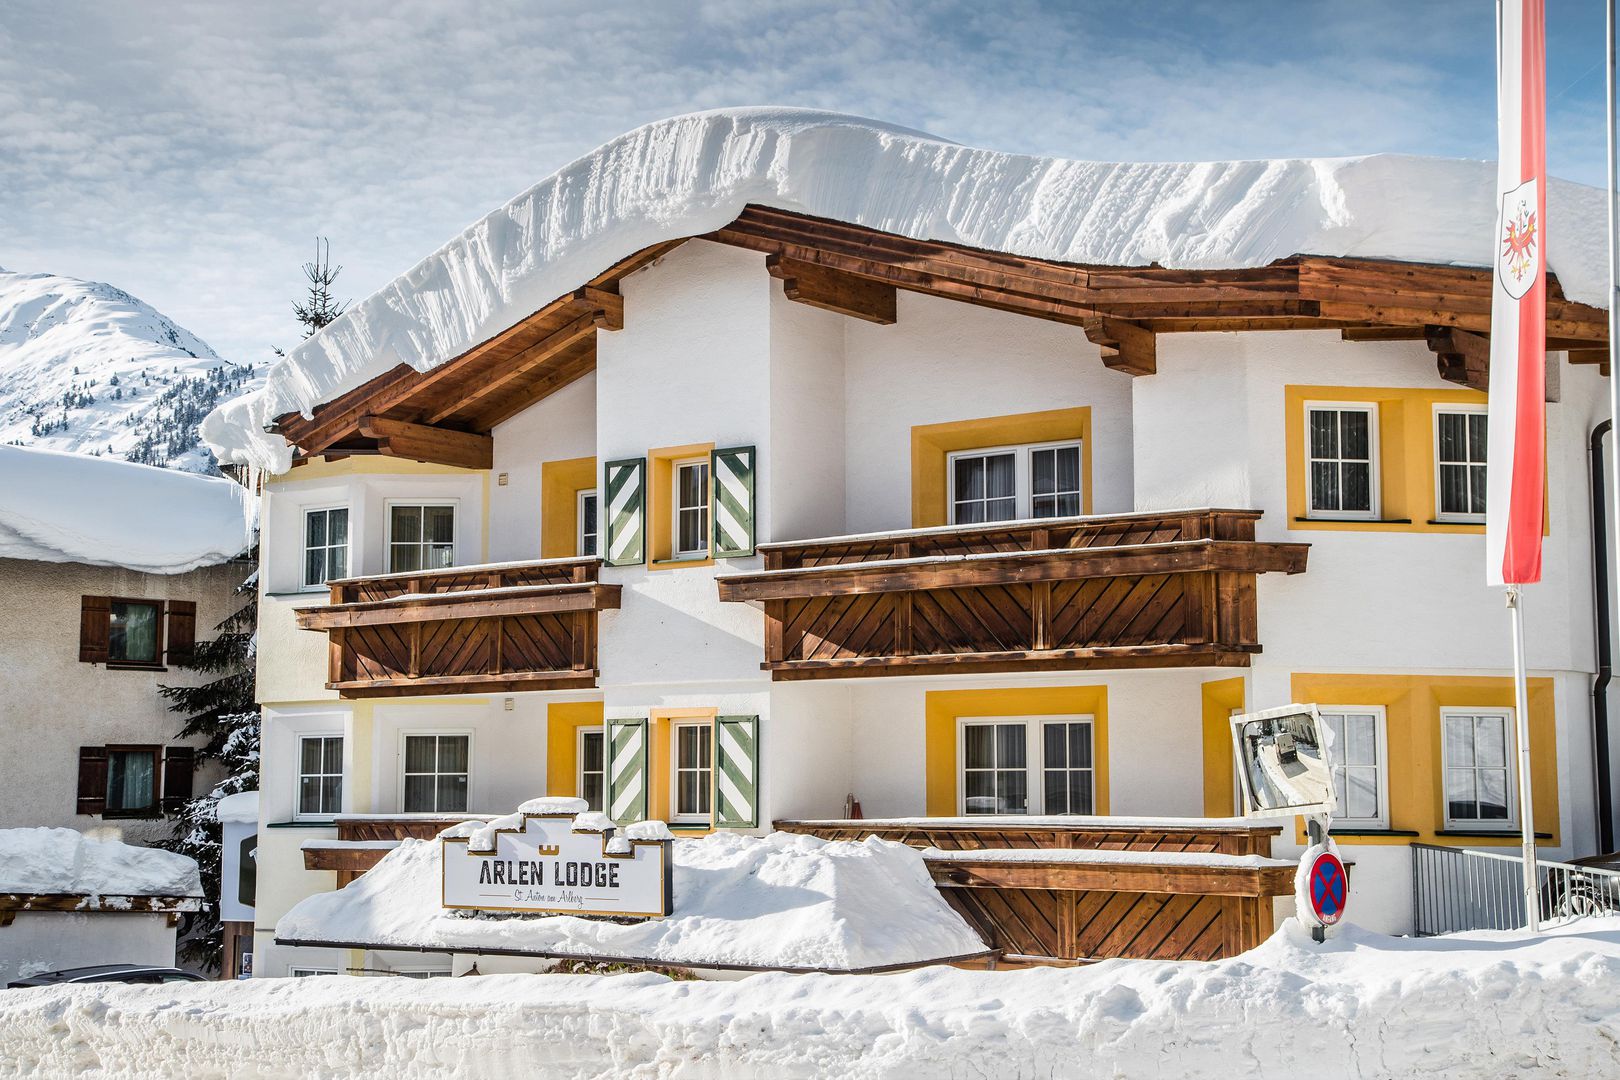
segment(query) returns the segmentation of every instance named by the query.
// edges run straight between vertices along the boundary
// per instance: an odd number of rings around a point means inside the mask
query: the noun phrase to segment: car
[[[156,984],[206,981],[202,976],[174,967],[126,964],[108,964],[82,967],[42,973],[7,983],[9,989],[36,987],[61,984],[96,983]]]

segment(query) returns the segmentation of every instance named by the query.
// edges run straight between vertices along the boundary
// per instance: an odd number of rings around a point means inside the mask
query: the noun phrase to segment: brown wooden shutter
[[[110,598],[103,596],[83,596],[81,604],[80,649],[79,658],[81,662],[106,663],[108,659],[108,639],[110,620]]]
[[[79,756],[76,812],[80,814],[101,814],[105,811],[109,764],[107,748],[85,746],[80,748]]]
[[[161,806],[165,812],[175,813],[192,797],[195,762],[195,750],[188,746],[169,746],[164,751]]]
[[[167,606],[167,656],[170,663],[187,663],[192,657],[195,643],[196,603],[188,601],[170,600]]]

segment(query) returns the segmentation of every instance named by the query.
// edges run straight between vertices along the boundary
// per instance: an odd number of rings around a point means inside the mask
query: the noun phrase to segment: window
[[[343,740],[341,736],[329,735],[300,737],[297,818],[330,818],[341,811],[343,768]]]
[[[328,581],[344,578],[348,571],[348,508],[331,508],[305,511],[305,552],[303,585],[306,589],[320,587]]]
[[[1376,406],[1371,404],[1336,404],[1330,405],[1307,405],[1307,479],[1309,515],[1314,517],[1371,519],[1377,517],[1377,431]]]
[[[1074,516],[1083,512],[1080,442],[994,448],[958,452],[948,455],[951,524],[970,524],[1020,519]]]
[[[403,812],[466,812],[468,804],[470,741],[469,735],[409,734],[404,737],[404,765]]]
[[[455,538],[454,515],[455,508],[451,505],[397,505],[390,505],[389,530],[389,572],[403,572],[444,569],[454,565]]]
[[[289,977],[335,976],[340,973],[335,968],[289,967],[288,972]]]
[[[1336,708],[1326,707],[1319,709],[1324,724],[1331,733],[1330,755],[1338,807],[1333,824],[1372,829],[1389,829],[1385,716],[1382,707],[1345,706]]]
[[[590,811],[602,811],[604,807],[605,779],[605,736],[602,728],[580,728],[579,733],[578,755],[578,796],[586,801]]]
[[[1439,520],[1484,522],[1486,509],[1487,411],[1483,408],[1458,408],[1436,409],[1436,515]]]
[[[675,542],[674,559],[706,558],[709,548],[709,464],[707,460],[677,462],[674,468],[674,528]]]
[[[1095,806],[1095,773],[1092,717],[1046,718],[973,718],[960,721],[959,754],[962,769],[960,811],[968,815],[991,814],[1091,814]]]
[[[581,556],[596,556],[598,552],[598,506],[597,493],[594,489],[578,492],[577,511],[576,519],[578,523],[577,554]]]
[[[158,747],[107,747],[107,779],[106,800],[103,817],[135,817],[158,816]]]
[[[1447,828],[1511,828],[1516,821],[1514,774],[1511,762],[1513,712],[1506,710],[1441,710],[1444,770],[1445,824]]]
[[[713,759],[712,726],[709,722],[676,724],[673,729],[674,743],[674,773],[673,777],[674,803],[672,821],[709,823],[711,810],[712,766]]]
[[[158,604],[115,600],[111,602],[108,629],[108,649],[107,658],[109,663],[156,665],[160,659],[160,610]]]

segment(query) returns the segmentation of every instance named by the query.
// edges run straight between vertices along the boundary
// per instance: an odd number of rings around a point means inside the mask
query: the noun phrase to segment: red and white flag
[[[1494,585],[1531,583],[1540,580],[1545,468],[1545,61],[1544,0],[1498,0],[1498,106],[1499,154],[1489,392],[1487,498],[1487,580]]]

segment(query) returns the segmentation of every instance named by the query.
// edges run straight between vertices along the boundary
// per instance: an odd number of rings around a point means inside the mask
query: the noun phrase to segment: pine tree
[[[197,752],[197,762],[219,761],[227,775],[216,787],[189,800],[177,813],[171,838],[161,846],[193,858],[198,862],[205,897],[203,907],[181,949],[183,959],[217,971],[222,961],[223,936],[219,910],[221,883],[221,827],[217,814],[218,799],[239,792],[257,790],[259,781],[260,713],[254,699],[254,661],[258,595],[256,571],[235,590],[244,599],[239,607],[216,627],[217,637],[196,644],[191,658],[175,662],[175,666],[216,677],[198,686],[160,686],[160,693],[170,701],[170,710],[187,716],[178,737],[206,739]],[[256,550],[248,555],[256,562]]]
[[[315,261],[304,264],[303,271],[309,282],[309,294],[305,303],[294,302],[293,306],[296,319],[305,327],[304,337],[308,338],[344,313],[348,301],[335,301],[331,289],[342,269],[341,265],[334,267],[329,262],[329,242],[324,238],[317,237]]]

